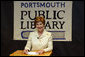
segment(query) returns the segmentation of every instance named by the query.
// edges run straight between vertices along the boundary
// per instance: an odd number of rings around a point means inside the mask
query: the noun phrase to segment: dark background
[[[72,17],[72,42],[56,42],[58,41],[53,42],[54,47],[53,52],[53,54],[51,55],[56,56],[84,56],[84,1],[73,1]],[[13,1],[1,1],[1,56],[9,56],[9,54],[10,54],[17,50],[23,50],[26,43],[26,41],[13,40],[13,29],[14,31],[13,22],[14,22],[13,18],[15,18],[13,16],[14,12],[13,14],[14,9],[13,5]]]

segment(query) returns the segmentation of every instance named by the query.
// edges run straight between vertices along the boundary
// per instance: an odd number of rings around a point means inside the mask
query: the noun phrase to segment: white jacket
[[[38,32],[36,31],[30,33],[29,38],[25,47],[25,49],[32,50],[42,50],[42,48],[45,52],[50,51],[54,48],[53,47],[52,36],[50,32],[47,32],[44,28],[44,30],[43,34],[39,37]],[[39,38],[39,39],[38,40],[38,38]]]

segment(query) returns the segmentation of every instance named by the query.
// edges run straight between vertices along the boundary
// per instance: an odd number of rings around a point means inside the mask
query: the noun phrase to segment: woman
[[[29,38],[25,47],[24,52],[26,55],[28,51],[29,52],[31,50],[39,50],[38,53],[41,54],[45,52],[50,51],[53,49],[52,36],[50,32],[48,32],[44,29],[45,25],[45,21],[43,17],[36,17],[35,21],[34,22],[36,29],[36,31],[30,33]]]

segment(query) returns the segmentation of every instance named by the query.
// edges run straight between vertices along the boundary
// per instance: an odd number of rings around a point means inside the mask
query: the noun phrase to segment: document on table
[[[35,52],[28,52],[28,55],[39,55],[39,53]]]

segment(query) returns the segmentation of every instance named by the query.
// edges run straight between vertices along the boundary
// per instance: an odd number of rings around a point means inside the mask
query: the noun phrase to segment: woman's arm
[[[29,38],[25,47],[25,50],[30,50],[31,48],[31,36],[32,36],[30,32],[29,37]]]
[[[44,48],[44,52],[50,51],[53,50],[53,44],[52,39],[52,35],[50,35],[48,42],[48,46],[45,50]]]

